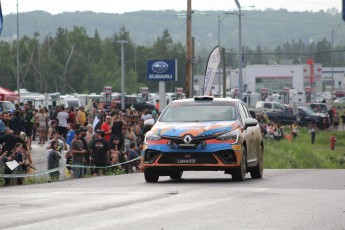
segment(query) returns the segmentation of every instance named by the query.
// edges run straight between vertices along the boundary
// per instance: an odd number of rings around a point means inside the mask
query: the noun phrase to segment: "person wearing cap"
[[[81,125],[79,126],[84,126],[84,124],[86,121],[86,113],[84,109],[85,109],[83,105],[79,108],[79,109],[77,113],[76,119],[76,123],[79,124]]]
[[[105,136],[104,139],[109,142],[110,140],[110,138],[112,131],[110,126],[112,122],[112,117],[109,115],[108,114],[105,118],[105,120],[102,124],[101,126],[101,130],[105,132]]]
[[[88,143],[86,139],[87,133],[87,128],[85,127],[80,127],[81,135],[81,140],[84,146],[84,148],[86,151],[85,155],[84,153],[85,165],[88,166],[90,165],[90,152]]]
[[[110,149],[108,141],[107,142],[104,138],[105,136],[105,132],[101,130],[97,130],[96,133],[97,133],[96,138],[93,142],[90,148],[91,156],[91,161],[98,167],[103,167],[107,166],[110,160]],[[99,175],[100,175],[100,170],[101,169],[97,168],[94,171],[94,176]]]
[[[72,157],[72,164],[78,166],[84,166],[84,155],[86,152],[82,141],[81,140],[81,131],[79,130],[75,130],[75,137],[72,142],[71,145],[69,153]],[[84,173],[84,171],[83,167],[73,167],[73,173],[75,178],[79,178],[83,177]]]

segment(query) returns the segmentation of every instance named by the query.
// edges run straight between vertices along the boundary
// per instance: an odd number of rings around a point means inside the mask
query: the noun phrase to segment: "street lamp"
[[[243,96],[242,75],[242,43],[241,26],[241,18],[242,14],[241,10],[241,6],[238,0],[234,0],[238,8],[239,26],[239,70],[238,81],[239,95],[239,99],[242,100],[243,100]]]
[[[218,45],[219,49],[221,47],[220,36],[220,24],[221,20],[227,15],[232,13],[230,12],[224,12],[223,14],[217,15],[218,17]],[[219,68],[218,74],[219,80],[219,93],[220,95],[221,85],[221,81],[220,66]],[[224,85],[224,82],[223,83]]]
[[[333,54],[334,38],[334,32],[344,26],[345,25],[339,24],[335,26],[332,26],[331,43],[331,80],[332,78],[331,85],[331,105],[333,105],[333,100],[334,84],[334,61]]]
[[[129,42],[124,40],[118,40],[120,41],[115,41],[120,44],[121,44],[121,109],[123,109],[125,108],[124,95],[125,97],[124,92],[124,44],[126,44]]]
[[[238,15],[239,19],[239,70],[238,81],[239,95],[239,99],[242,100],[243,100],[243,90],[242,73],[242,64],[243,66],[242,59],[242,34],[241,17],[243,16],[241,10],[241,6],[238,0],[234,0],[238,9],[238,13],[232,13],[230,14]],[[253,7],[255,6],[251,6],[249,7]]]

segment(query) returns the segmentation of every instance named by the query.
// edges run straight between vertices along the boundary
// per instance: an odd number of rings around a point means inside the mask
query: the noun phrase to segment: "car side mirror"
[[[256,119],[250,118],[245,118],[244,122],[245,126],[245,128],[255,126],[259,123],[258,122]]]

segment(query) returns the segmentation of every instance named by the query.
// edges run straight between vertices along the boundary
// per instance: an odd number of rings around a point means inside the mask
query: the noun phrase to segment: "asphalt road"
[[[0,229],[135,229],[206,229],[340,229],[345,229],[345,170],[265,170],[263,179],[250,179],[249,173],[245,182],[232,182],[231,176],[218,172],[185,172],[181,181],[174,181],[167,177],[161,177],[158,183],[154,184],[146,183],[142,173],[137,173],[124,175],[75,179],[51,183],[0,188]]]

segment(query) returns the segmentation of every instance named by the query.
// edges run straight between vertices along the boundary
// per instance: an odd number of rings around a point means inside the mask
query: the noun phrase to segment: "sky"
[[[24,12],[28,12],[38,10],[46,11],[52,14],[57,14],[65,12],[88,11],[110,13],[121,13],[145,10],[161,10],[172,9],[178,11],[184,11],[187,7],[187,0],[1,0],[2,10],[3,14],[6,15],[17,12],[17,1],[19,13]],[[264,10],[268,8],[275,9],[286,9],[289,11],[312,11],[316,12],[322,10],[326,11],[326,10],[335,7],[340,13],[342,6],[342,0],[239,0],[242,7],[247,10],[255,9],[256,10]],[[192,10],[221,10],[225,11],[236,10],[237,8],[234,0],[192,0]]]

